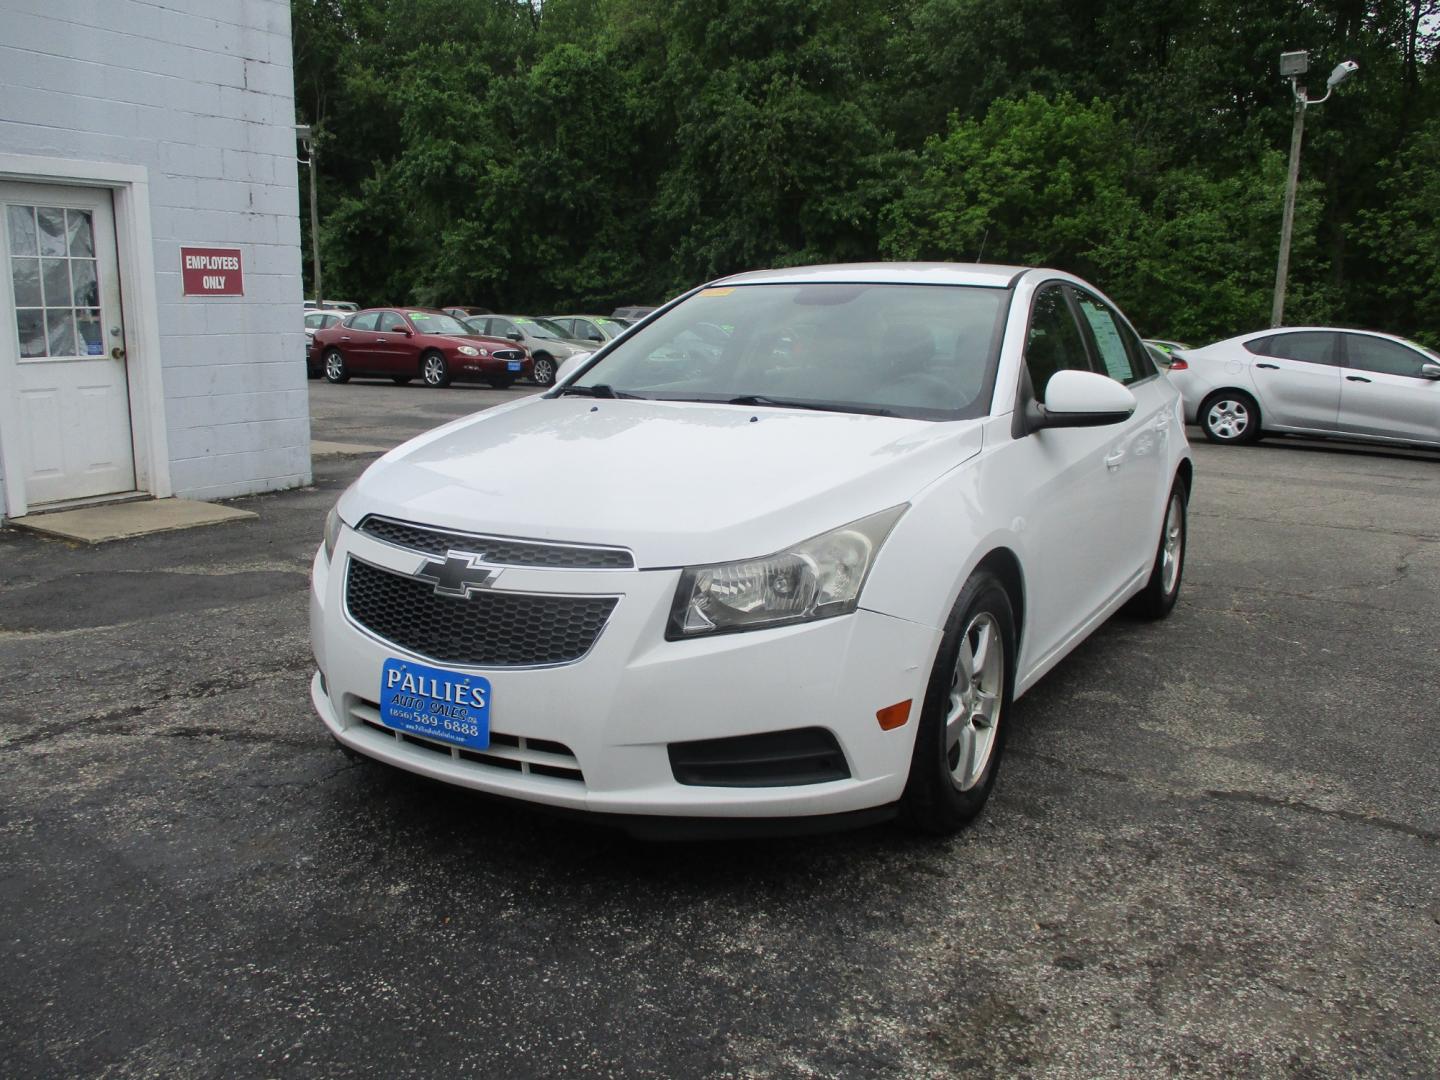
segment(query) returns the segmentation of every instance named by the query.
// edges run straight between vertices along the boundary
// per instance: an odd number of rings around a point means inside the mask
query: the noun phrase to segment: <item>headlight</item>
[[[332,559],[343,526],[343,522],[338,513],[337,508],[332,508],[325,519],[324,544],[327,561]]]
[[[724,564],[686,568],[681,577],[666,634],[668,640],[781,625],[842,615],[855,610],[865,580],[877,554],[894,525],[909,505],[902,504],[840,527],[769,556]]]
[[[472,357],[483,355],[480,350],[468,345],[460,345],[457,350],[462,355]]]

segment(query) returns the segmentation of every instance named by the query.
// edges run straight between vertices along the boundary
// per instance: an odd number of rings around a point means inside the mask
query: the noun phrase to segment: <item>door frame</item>
[[[110,189],[113,202],[121,296],[121,312],[125,330],[132,438],[137,489],[162,499],[173,494],[165,413],[148,169],[144,166],[0,153],[0,181]],[[0,392],[0,479],[4,495],[0,516],[19,517],[28,513],[21,436],[22,414],[18,395]],[[0,333],[14,340],[17,332],[9,304],[0,304]]]

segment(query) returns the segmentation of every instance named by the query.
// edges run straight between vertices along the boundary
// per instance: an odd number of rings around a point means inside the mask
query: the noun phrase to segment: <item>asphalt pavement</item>
[[[371,457],[320,459],[313,488],[234,501],[257,520],[88,547],[0,529],[0,1072],[7,1076],[1003,1077],[1440,1075],[1440,455],[1270,440],[1251,448],[1198,447],[1185,587],[1173,617],[1158,624],[1113,619],[1015,706],[1010,746],[992,803],[974,826],[950,841],[918,839],[891,825],[823,838],[655,845],[343,757],[309,708],[306,576],[327,509]],[[383,446],[529,390],[311,384],[315,439]]]

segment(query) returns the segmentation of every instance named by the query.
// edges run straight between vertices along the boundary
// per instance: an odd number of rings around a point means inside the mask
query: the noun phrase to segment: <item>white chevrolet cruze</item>
[[[340,498],[313,566],[314,705],[330,733],[347,749],[429,777],[499,795],[604,815],[642,832],[703,823],[808,830],[901,815],[919,830],[948,833],[978,813],[996,779],[1011,703],[1123,604],[1150,618],[1168,614],[1180,589],[1191,466],[1178,395],[1117,309],[1083,280],[1052,270],[945,264],[881,264],[798,268],[743,274],[696,289],[584,362],[554,390],[453,422],[385,454]]]

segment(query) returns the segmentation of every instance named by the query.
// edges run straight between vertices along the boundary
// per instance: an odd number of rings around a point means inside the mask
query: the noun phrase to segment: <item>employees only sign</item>
[[[241,249],[181,247],[183,294],[187,296],[244,296]]]

